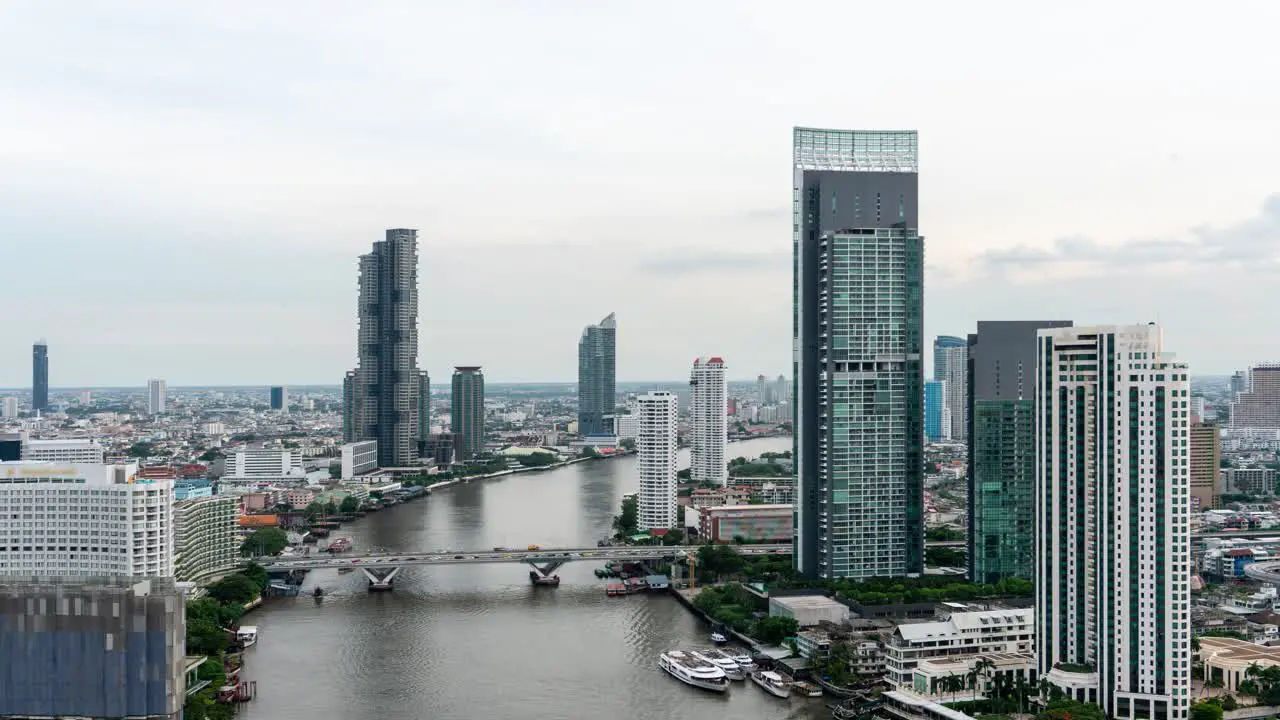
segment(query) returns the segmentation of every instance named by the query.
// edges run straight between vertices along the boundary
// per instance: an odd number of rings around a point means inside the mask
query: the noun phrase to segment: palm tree
[[[980,657],[975,661],[972,672],[975,693],[977,690],[977,680],[980,675],[989,686],[996,663],[985,657]]]

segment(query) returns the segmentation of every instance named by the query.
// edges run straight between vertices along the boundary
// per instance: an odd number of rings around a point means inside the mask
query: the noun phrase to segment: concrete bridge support
[[[390,591],[393,587],[393,582],[401,567],[387,568],[377,568],[363,567],[361,569],[368,581],[370,591]]]

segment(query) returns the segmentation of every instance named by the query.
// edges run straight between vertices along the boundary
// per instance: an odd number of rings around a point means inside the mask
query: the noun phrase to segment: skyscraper
[[[1235,371],[1232,375],[1230,381],[1230,389],[1233,397],[1238,393],[1245,392],[1248,388],[1248,379],[1245,371]]]
[[[371,252],[359,258],[358,341],[359,366],[344,384],[344,402],[352,405],[343,415],[353,426],[343,434],[350,441],[377,440],[379,465],[383,467],[409,466],[418,455],[419,422],[418,417],[418,272],[417,229],[388,229],[384,240],[373,243]]]
[[[760,405],[767,405],[773,403],[772,390],[768,384],[768,380],[765,375],[761,374],[757,376],[756,386],[757,384],[757,398]]]
[[[451,413],[451,432],[462,437],[458,444],[458,460],[469,460],[480,454],[484,447],[485,417],[484,402],[485,398],[484,379],[480,366],[460,366],[455,368],[452,378]]]
[[[790,384],[784,375],[780,374],[774,382],[773,398],[775,402],[785,404],[791,402],[791,397]]]
[[[727,442],[727,388],[724,360],[719,357],[695,359],[690,375],[691,407],[691,481],[727,485],[728,475],[725,454]]]
[[[585,326],[579,344],[578,409],[578,433],[583,436],[609,434],[613,433],[612,421],[616,402],[616,320],[613,312],[596,324]]]
[[[1109,718],[1188,719],[1191,688],[1189,506],[1188,429],[1188,367],[1164,351],[1159,327],[1150,325],[1042,329],[1038,334],[1036,398],[1037,481],[1036,486],[1036,646],[1039,676],[1077,700],[1098,703]]]
[[[18,400],[14,397],[4,397],[2,403],[2,409],[0,409],[0,418],[7,419],[13,419],[18,417]]]
[[[166,412],[166,382],[162,379],[152,379],[148,381],[148,414],[153,415],[158,415]]]
[[[1037,333],[1042,328],[1070,327],[1071,321],[978,321],[976,334],[970,334],[967,343],[967,412],[969,431],[967,482],[969,499],[968,538],[969,577],[976,583],[994,583],[1009,577],[1031,580],[1034,576],[1034,494],[1036,478],[1035,426],[1035,380]]]
[[[950,341],[956,339],[950,336],[939,336],[934,342],[935,380],[945,381],[947,394],[946,403],[947,410],[950,415],[949,421],[950,429],[949,438],[958,441],[967,441],[967,392],[968,350],[966,345],[951,345]]]
[[[288,395],[286,386],[272,386],[269,391],[270,401],[270,409],[284,412],[288,412]]]
[[[946,387],[946,382],[939,380],[932,380],[924,382],[924,401],[925,405],[924,416],[925,438],[931,442],[937,442],[948,439],[950,435],[950,414],[947,406]]]
[[[922,358],[923,239],[917,231],[918,191],[917,134],[913,131],[859,131],[794,128],[793,158],[795,439],[798,478],[795,554],[796,569],[808,576],[824,578],[894,576],[923,572],[923,381]]]
[[[47,343],[42,339],[33,344],[33,368],[32,405],[33,411],[45,411],[49,409],[48,356],[48,350]]]
[[[343,420],[343,438],[346,443],[356,442],[359,428],[356,412],[357,403],[356,396],[358,389],[358,380],[356,370],[345,372],[343,380],[343,402],[342,406]]]
[[[1191,511],[1195,513],[1216,507],[1215,497],[1222,494],[1220,465],[1221,457],[1219,426],[1215,423],[1198,422],[1192,418],[1188,455],[1190,462],[1190,479]]]
[[[431,430],[430,398],[431,394],[429,374],[425,371],[420,371],[419,376],[417,405],[418,409],[418,434],[419,456],[424,457],[430,457],[426,451],[426,443],[430,440]]]
[[[1243,390],[1239,391],[1231,404],[1230,417],[1230,425],[1234,428],[1249,428],[1280,429],[1280,363],[1267,363],[1252,367],[1248,370],[1247,381]],[[1233,377],[1233,386],[1237,385]]]
[[[678,441],[677,425],[678,403],[676,394],[666,391],[654,391],[637,397],[638,432],[636,437],[638,484],[638,529],[643,530],[661,529],[674,527],[677,519],[676,504],[677,490],[676,486]]]

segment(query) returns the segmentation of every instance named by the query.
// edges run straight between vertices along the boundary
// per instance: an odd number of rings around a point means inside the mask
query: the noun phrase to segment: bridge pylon
[[[399,567],[385,568],[378,568],[362,567],[361,569],[369,583],[368,587],[370,591],[390,591],[393,587],[393,582],[401,568]]]
[[[565,564],[564,560],[545,558],[526,558],[526,563],[531,567],[530,578],[531,582],[536,585],[559,585],[559,577],[554,573]]]

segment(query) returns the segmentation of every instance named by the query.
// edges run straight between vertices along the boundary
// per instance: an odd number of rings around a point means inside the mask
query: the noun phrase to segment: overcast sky
[[[1069,318],[1081,323],[1162,322],[1167,346],[1205,375],[1280,357],[1274,309],[1280,256],[1280,54],[1273,49],[1280,4],[1272,0],[1207,5],[1187,2],[562,2],[139,2],[0,3],[0,273],[6,306],[0,326],[0,387],[29,385],[31,341],[48,338],[52,385],[141,385],[151,376],[182,384],[336,383],[355,360],[356,258],[390,226],[420,229],[421,363],[441,382],[454,364],[480,364],[493,381],[574,380],[580,328],[617,311],[620,380],[681,378],[698,354],[723,355],[736,379],[790,368],[791,126],[919,129],[928,335],[969,333],[977,319]]]

